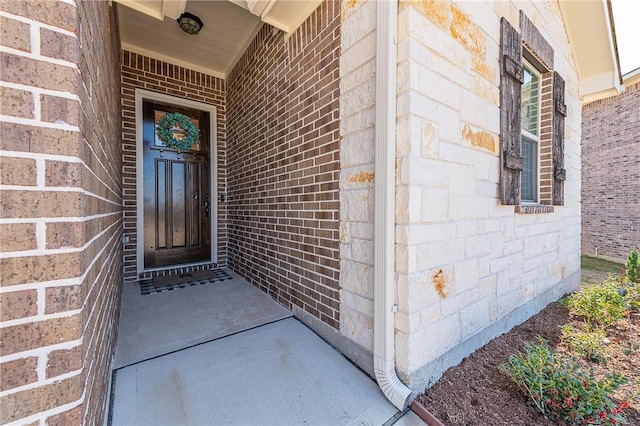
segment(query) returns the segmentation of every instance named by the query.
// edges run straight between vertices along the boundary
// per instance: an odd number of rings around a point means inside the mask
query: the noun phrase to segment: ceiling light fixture
[[[189,34],[194,35],[198,34],[204,25],[200,18],[190,13],[184,12],[177,20],[178,24],[183,31]]]

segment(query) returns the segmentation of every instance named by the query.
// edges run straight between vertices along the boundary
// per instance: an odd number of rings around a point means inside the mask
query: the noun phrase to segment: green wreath
[[[175,149],[179,151],[185,151],[190,149],[195,144],[199,142],[200,136],[200,132],[193,123],[190,118],[182,114],[176,112],[174,113],[168,113],[161,117],[157,124],[157,132],[158,136],[165,144],[169,148]],[[183,130],[185,134],[181,140],[175,138],[172,129],[177,127]]]

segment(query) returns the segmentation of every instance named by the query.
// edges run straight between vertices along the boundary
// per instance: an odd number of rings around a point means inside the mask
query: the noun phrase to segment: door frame
[[[136,188],[137,242],[136,246],[137,274],[150,271],[172,269],[178,267],[213,263],[217,263],[218,241],[218,181],[217,144],[216,107],[212,105],[151,91],[143,89],[135,88],[136,150]],[[210,237],[211,241],[211,256],[210,261],[150,268],[144,268],[144,234],[144,207],[144,168],[143,163],[144,159],[143,146],[143,104],[144,100],[155,101],[198,110],[208,112],[210,121],[209,144],[210,157],[209,162],[210,175],[211,213]]]

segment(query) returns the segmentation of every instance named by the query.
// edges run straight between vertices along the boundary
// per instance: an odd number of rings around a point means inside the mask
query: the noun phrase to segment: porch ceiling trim
[[[188,62],[177,59],[173,57],[149,50],[127,43],[122,42],[120,47],[124,50],[139,54],[147,57],[196,71],[222,79],[226,79],[226,74],[213,69],[204,67]]]
[[[580,82],[580,96],[584,102],[591,102],[606,97],[621,93],[623,88],[615,37],[615,33],[609,0],[601,0],[585,2],[579,1],[564,0],[559,2],[568,37],[572,47]]]

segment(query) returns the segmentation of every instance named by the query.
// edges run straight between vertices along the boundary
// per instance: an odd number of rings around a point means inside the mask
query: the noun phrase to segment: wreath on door
[[[157,123],[157,132],[158,136],[165,144],[168,148],[175,149],[179,151],[184,151],[188,150],[195,144],[199,142],[200,136],[200,132],[193,123],[190,118],[178,112],[164,114]],[[176,138],[176,133],[182,134],[181,138]]]

